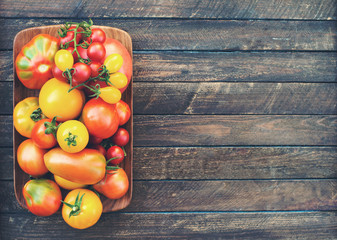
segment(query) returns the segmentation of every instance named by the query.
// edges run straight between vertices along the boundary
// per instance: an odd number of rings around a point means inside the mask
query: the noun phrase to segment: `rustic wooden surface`
[[[337,239],[337,53],[337,3],[332,0],[279,1],[275,0],[182,1],[174,0],[160,1],[148,0],[116,1],[60,0],[51,1],[3,0],[0,4],[0,103],[0,239],[119,239]],[[104,214],[95,226],[82,231],[72,229],[65,224],[60,215],[43,218],[34,216],[19,206],[15,198],[13,185],[12,126],[12,43],[17,31],[30,27],[58,24],[70,19],[78,21],[92,17],[95,24],[120,28],[128,32],[133,39],[134,59],[134,172],[133,197],[130,206],[118,212]]]

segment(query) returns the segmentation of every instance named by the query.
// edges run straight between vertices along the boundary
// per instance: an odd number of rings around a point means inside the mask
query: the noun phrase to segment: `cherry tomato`
[[[60,189],[54,181],[46,179],[34,179],[27,182],[24,186],[22,191],[28,210],[34,214],[38,216],[49,216],[57,212],[61,204],[62,197]]]
[[[48,172],[48,170],[45,165],[44,160],[44,154],[48,151],[43,149],[42,149],[35,145],[31,139],[27,139],[20,144],[17,150],[17,161],[22,170],[26,173],[33,176],[34,177],[38,177],[42,176]]]
[[[99,61],[103,59],[106,53],[106,52],[105,48],[103,44],[99,42],[94,42],[88,47],[87,52],[87,54],[90,59],[94,61]]]
[[[52,119],[43,119],[37,122],[34,126],[32,130],[32,135],[31,137],[35,145],[36,145],[40,148],[45,149],[49,149],[53,147],[57,144],[56,138],[55,138],[57,127],[56,119]]]
[[[102,213],[103,207],[102,203],[100,199],[93,191],[86,189],[75,189],[68,193],[64,200],[62,210],[62,216],[65,222],[72,227],[78,229],[85,229],[94,225],[99,219]]]
[[[85,101],[85,96],[81,90],[75,89],[69,92],[67,91],[70,89],[70,85],[55,78],[48,80],[41,89],[39,95],[39,101],[40,107],[42,111],[47,117],[53,119],[56,115],[58,121],[64,121],[77,118],[81,112]]]
[[[72,67],[74,63],[74,59],[72,55],[69,51],[62,49],[56,52],[54,59],[56,65],[61,71],[65,71],[68,67],[68,69],[72,68]]]
[[[69,120],[61,124],[57,131],[57,143],[58,141],[60,147],[65,151],[70,153],[74,153],[82,151],[87,145],[89,140],[89,134],[86,127],[85,126],[82,122],[75,120]]]
[[[67,78],[63,76],[63,71],[60,70],[56,65],[55,63],[52,67],[52,73],[54,77],[55,78],[59,80],[67,83],[69,82]]]
[[[106,102],[110,104],[114,104],[120,101],[121,99],[121,94],[120,90],[115,87],[111,86],[103,88],[100,89],[100,98],[101,98]]]
[[[119,89],[121,89],[125,87],[127,85],[128,81],[126,76],[125,75],[125,74],[118,72],[114,72],[116,73],[110,74],[110,76],[109,80],[112,84],[112,85]]]
[[[34,126],[37,121],[44,117],[40,108],[39,107],[38,97],[28,97],[18,103],[17,104],[14,108],[13,113],[13,124],[16,130],[17,131],[23,136],[29,138],[31,137],[31,133]]]
[[[127,192],[129,188],[129,182],[128,177],[124,170],[120,168],[116,170],[108,170],[107,173],[106,178],[103,179],[98,183],[94,185],[93,186],[95,190],[104,195],[108,198],[113,199],[118,199],[124,196]]]
[[[87,186],[84,184],[77,183],[69,181],[59,176],[55,175],[54,176],[55,182],[61,187],[68,190],[74,190],[72,189],[83,188]]]
[[[110,73],[114,73],[118,71],[122,67],[123,63],[123,59],[121,55],[116,53],[117,54],[112,54],[107,57],[104,61],[104,65],[105,65],[109,72]]]
[[[70,30],[74,30],[72,31],[68,31],[65,37],[61,37],[60,40],[60,45],[65,45],[68,41],[69,43],[69,47],[74,47],[74,42],[72,41],[73,42],[69,42],[74,39],[74,35],[75,33],[74,31],[76,27],[74,26],[72,26],[68,29]],[[76,36],[76,43],[78,44],[82,38],[82,34],[81,33],[77,33]],[[77,32],[81,31],[81,29],[78,29]]]
[[[106,159],[98,150],[86,148],[78,153],[68,153],[57,147],[50,150],[44,155],[44,161],[47,168],[50,172],[67,180],[72,182],[84,184],[89,185],[94,184],[98,182],[104,178],[106,170]]]
[[[106,35],[104,31],[98,28],[91,28],[92,32],[89,38],[87,38],[87,40],[90,44],[90,40],[91,38],[92,42],[97,42],[104,43],[106,39]]]
[[[131,110],[128,104],[122,100],[120,100],[117,104],[116,102],[116,107],[119,119],[120,125],[121,126],[127,123],[129,120],[131,116]]]
[[[123,161],[125,156],[125,154],[122,148],[118,146],[112,146],[107,150],[106,157],[109,166],[110,165],[117,165]]]
[[[112,139],[115,144],[122,147],[123,146],[125,146],[129,141],[129,134],[127,130],[123,128],[119,128],[115,134],[113,135]]]
[[[75,71],[72,78],[72,85],[73,87],[85,82],[86,81],[90,78],[91,74],[91,68],[87,65],[85,63],[79,62],[77,63],[75,63],[73,67],[75,70]],[[85,86],[81,86],[77,88],[79,89],[83,89],[84,87]]]
[[[101,63],[100,62],[92,61],[89,66],[91,69],[91,77],[96,77],[100,74],[99,73],[98,71],[101,66]]]
[[[74,52],[74,47],[68,47],[66,50],[70,52],[72,55],[74,59],[74,62],[77,62],[78,60],[78,56],[76,52],[75,50]]]
[[[105,139],[110,137],[118,130],[119,121],[115,105],[107,103],[100,98],[96,99],[92,99],[87,102],[84,107],[82,112],[82,116],[83,122],[87,128],[90,134],[97,137]]]
[[[79,46],[78,45],[77,50],[79,53],[82,59],[83,58],[84,59],[88,59],[89,58],[87,54],[87,49],[86,49],[81,46]]]

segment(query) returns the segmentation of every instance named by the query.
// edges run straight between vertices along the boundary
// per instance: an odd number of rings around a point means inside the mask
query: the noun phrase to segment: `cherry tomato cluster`
[[[95,224],[101,216],[103,207],[99,194],[111,199],[118,199],[124,196],[129,188],[129,182],[127,174],[119,165],[126,157],[125,147],[130,143],[129,133],[124,126],[129,120],[131,116],[131,108],[121,98],[130,81],[132,73],[132,59],[125,47],[115,39],[108,38],[103,30],[99,28],[92,28],[92,21],[88,22],[72,23],[66,23],[59,31],[60,38],[55,38],[46,34],[41,34],[37,36],[23,48],[16,61],[16,70],[20,81],[28,88],[40,89],[39,97],[28,97],[19,102],[15,107],[13,113],[13,121],[15,129],[23,136],[27,138],[20,144],[17,150],[17,161],[22,170],[33,178],[24,185],[23,193],[28,209],[34,214],[41,216],[48,216],[56,213],[63,202],[62,215],[67,224],[75,228],[82,229],[87,228]],[[44,61],[37,60],[31,55],[34,47],[38,51],[36,59],[45,59]],[[69,191],[63,201],[60,187]],[[39,73],[36,78],[28,75],[34,71]],[[41,83],[41,75],[45,76]],[[57,43],[57,49],[53,46]]]

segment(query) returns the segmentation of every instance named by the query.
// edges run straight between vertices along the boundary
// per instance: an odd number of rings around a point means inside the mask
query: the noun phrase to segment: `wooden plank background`
[[[147,238],[202,239],[337,239],[337,90],[337,3],[332,0],[277,1],[273,0],[186,1],[168,0],[97,1],[80,0],[30,1],[4,0],[0,2],[0,136],[0,231],[0,239],[70,239],[76,237],[82,239],[143,239]],[[17,32],[25,28],[63,23],[68,20],[77,21],[86,20],[92,17],[95,24],[117,27],[129,32],[133,40],[134,58],[134,192],[130,206],[120,212],[104,214],[95,226],[83,231],[75,231],[66,225],[59,214],[45,218],[36,217],[20,207],[15,199],[13,186],[12,125],[12,93],[12,43]]]

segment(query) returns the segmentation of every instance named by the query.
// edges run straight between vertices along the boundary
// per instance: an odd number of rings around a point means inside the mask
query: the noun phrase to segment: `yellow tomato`
[[[79,152],[84,149],[87,145],[89,140],[89,134],[87,129],[83,123],[79,121],[75,120],[68,120],[60,125],[57,131],[57,141],[59,145],[65,152],[74,153]]]
[[[23,136],[29,138],[31,137],[32,128],[34,127],[36,121],[41,120],[39,119],[43,118],[42,112],[37,109],[39,109],[39,105],[38,98],[36,97],[28,97],[18,103],[15,107],[13,113],[13,123],[16,130]]]
[[[110,73],[114,73],[116,72],[122,67],[123,63],[123,59],[121,55],[116,53],[110,55],[104,60],[104,64]]]
[[[43,86],[40,91],[39,98],[39,104],[42,111],[47,117],[51,119],[56,116],[58,121],[64,121],[72,119],[76,119],[80,114],[85,102],[85,98],[84,94],[81,90],[75,89],[68,93],[69,88],[70,90],[70,85],[55,78],[54,78],[47,81]]]
[[[72,227],[78,229],[85,229],[94,225],[99,219],[102,213],[103,208],[102,203],[100,199],[93,191],[86,189],[75,189],[68,193],[63,202],[62,212],[62,216],[66,223]]]
[[[64,49],[60,49],[62,50],[57,51],[55,55],[54,60],[56,65],[61,71],[65,71],[68,67],[68,69],[72,68],[72,67],[74,63],[74,59],[72,54],[68,51]]]
[[[100,94],[99,96],[106,102],[110,104],[114,104],[120,101],[121,98],[121,94],[120,90],[115,87],[111,86],[107,87],[105,87],[100,89]]]
[[[68,190],[74,190],[72,189],[83,188],[87,186],[83,184],[82,184],[69,181],[59,176],[55,175],[54,176],[55,182],[61,187]]]
[[[127,79],[126,75],[120,72],[116,72],[112,74],[110,74],[109,80],[112,84],[114,86],[119,89],[120,89],[124,88],[127,84],[128,83],[128,79]]]

